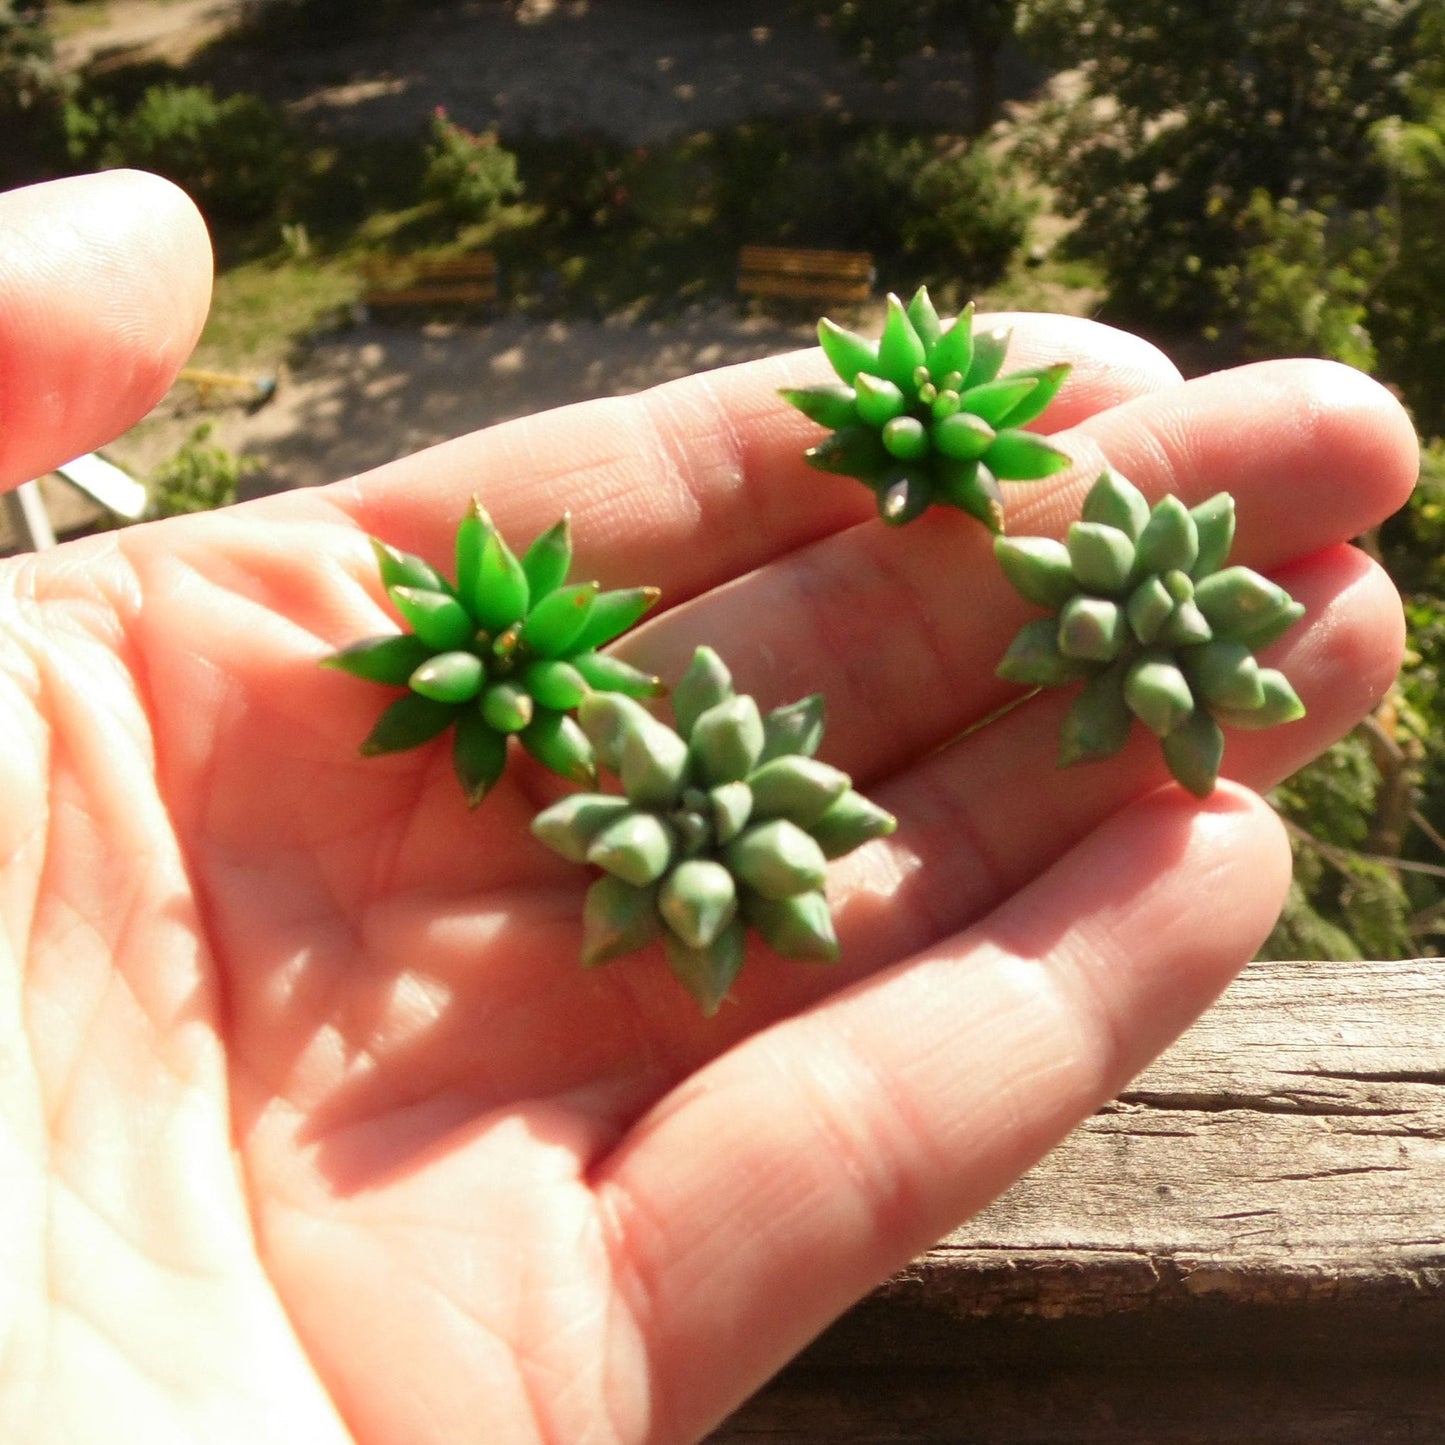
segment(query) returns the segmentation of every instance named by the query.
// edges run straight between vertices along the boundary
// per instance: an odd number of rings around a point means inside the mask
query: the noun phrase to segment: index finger
[[[669,606],[876,514],[872,495],[855,481],[820,474],[804,462],[802,453],[824,433],[780,398],[779,388],[819,382],[831,374],[819,350],[808,350],[702,373],[633,396],[589,402],[493,427],[400,461],[323,492],[361,527],[395,545],[432,559],[448,556],[452,531],[470,495],[477,493],[507,535],[525,541],[570,510],[580,566],[609,586],[621,581],[659,585]],[[1020,314],[980,319],[979,325],[1013,324],[1008,369],[1067,360],[1075,369],[1045,421],[1050,429],[1076,424],[1096,412],[1178,383],[1178,372],[1157,348],[1129,334],[1083,318]]]

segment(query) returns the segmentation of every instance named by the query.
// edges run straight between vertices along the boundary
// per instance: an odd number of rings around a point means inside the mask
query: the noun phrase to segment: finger
[[[1228,788],[1203,805],[1170,790],[1136,803],[1106,824],[985,923],[732,1050],[674,1091],[636,1127],[596,1177],[613,1223],[613,1253],[632,1316],[649,1327],[662,1438],[689,1439],[722,1416],[847,1305],[995,1195],[1113,1093],[1211,1001],[1267,933],[1288,886],[1289,852],[1277,821],[1257,798]]]
[[[881,776],[944,742],[1020,694],[994,672],[1016,630],[1037,614],[1006,583],[992,555],[992,539],[969,518],[939,512],[897,531],[873,522],[824,540],[656,619],[628,640],[627,653],[663,677],[678,677],[698,643],[710,642],[726,655],[740,688],[771,704],[818,690],[829,698],[828,759],[863,777]],[[1208,378],[1140,398],[1060,436],[1061,445],[1089,459],[1058,484],[1029,488],[1016,534],[1061,531],[1108,454],[1152,497],[1171,490],[1193,504],[1222,489],[1234,494],[1241,520],[1233,560],[1269,572],[1366,531],[1404,504],[1418,470],[1417,445],[1408,418],[1389,392],[1357,372],[1327,363],[1287,362]]]
[[[211,266],[209,242],[198,212],[182,191],[160,178],[139,172],[116,171],[40,184],[0,195],[0,356],[0,489],[19,484],[116,437],[158,402],[196,342],[209,303]]]
[[[824,433],[779,397],[779,388],[819,382],[832,374],[817,349],[694,375],[636,396],[590,402],[508,423],[427,451],[324,493],[365,530],[434,560],[447,557],[456,520],[473,492],[479,494],[508,536],[527,541],[568,509],[573,517],[579,568],[614,586],[620,581],[659,585],[671,605],[876,513],[867,489],[847,479],[824,476],[805,464],[802,453]],[[1069,360],[1076,369],[1048,416],[1049,426],[1071,424],[1096,410],[1177,381],[1175,368],[1151,344],[1082,318],[1019,315],[1009,356],[1010,367]]]

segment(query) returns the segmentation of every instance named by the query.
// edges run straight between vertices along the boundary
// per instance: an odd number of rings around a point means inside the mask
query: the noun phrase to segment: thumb
[[[0,392],[0,490],[5,490],[116,437],[159,401],[196,342],[210,301],[211,249],[203,221],[189,197],[169,182],[141,172],[117,171],[33,185],[0,196]]]

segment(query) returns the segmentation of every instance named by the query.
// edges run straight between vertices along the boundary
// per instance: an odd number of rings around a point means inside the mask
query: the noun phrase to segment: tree
[[[880,75],[892,76],[902,61],[929,48],[961,45],[969,51],[974,78],[972,129],[981,134],[998,116],[1000,100],[998,67],[1001,50],[1014,31],[1017,0],[794,0],[798,9],[828,24],[842,48]]]
[[[1084,83],[1077,99],[1061,110],[1047,165],[1063,204],[1081,222],[1077,240],[1106,263],[1120,308],[1140,319],[1191,324],[1217,319],[1228,303],[1218,292],[1216,272],[1236,261],[1246,241],[1238,224],[1257,192],[1318,207],[1368,208],[1384,194],[1386,176],[1372,131],[1378,121],[1401,110],[1412,66],[1420,61],[1413,44],[1423,16],[1443,0],[1021,0],[1022,36],[1061,66],[1078,66]]]

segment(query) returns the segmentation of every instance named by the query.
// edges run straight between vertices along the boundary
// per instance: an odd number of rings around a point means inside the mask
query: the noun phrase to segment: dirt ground
[[[956,53],[920,58],[896,83],[881,86],[838,58],[828,40],[792,18],[781,0],[715,0],[695,5],[666,0],[472,0],[420,16],[402,35],[293,50],[251,68],[238,83],[259,89],[324,129],[378,132],[415,129],[440,103],[463,123],[548,132],[604,132],[633,143],[764,114],[823,111],[946,121],[967,107],[968,61]],[[490,324],[420,327],[366,322],[319,339],[283,377],[272,400],[252,415],[239,405],[212,410],[215,441],[260,460],[252,491],[315,484],[357,472],[477,427],[590,397],[634,391],[678,375],[810,344],[809,329],[715,304],[664,324],[636,324],[623,315],[603,321],[530,322],[503,314]],[[66,37],[62,57],[70,65],[158,57],[182,62],[243,12],[249,0],[112,0],[103,23]],[[140,474],[177,446],[196,421],[193,396],[177,393],[151,421],[107,450],[113,458]],[[1021,88],[1024,78],[1006,76],[1006,87]]]

